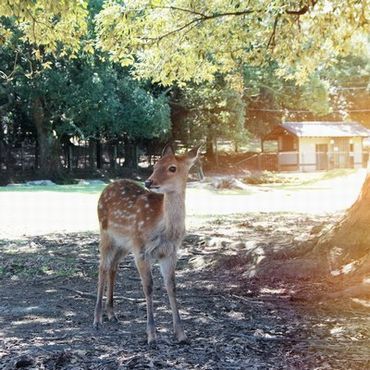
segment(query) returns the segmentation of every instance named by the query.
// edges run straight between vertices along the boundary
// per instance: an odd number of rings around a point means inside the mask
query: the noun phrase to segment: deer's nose
[[[147,179],[144,183],[145,187],[149,189],[150,189],[150,188],[153,183],[154,182],[150,179]]]

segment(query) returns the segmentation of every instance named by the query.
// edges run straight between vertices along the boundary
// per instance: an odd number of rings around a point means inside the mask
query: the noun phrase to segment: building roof
[[[363,138],[370,137],[370,130],[357,122],[317,121],[303,121],[299,122],[285,122],[277,126],[269,133],[262,138],[266,141],[271,140],[276,140],[283,135],[293,135],[299,137],[365,137]]]
[[[289,132],[294,135],[300,137],[370,137],[370,129],[368,129],[356,122],[348,122],[314,121],[304,121],[302,122],[286,122],[282,123],[281,127]]]

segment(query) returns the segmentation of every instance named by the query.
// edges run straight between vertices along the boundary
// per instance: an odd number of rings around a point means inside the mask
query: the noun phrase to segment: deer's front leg
[[[175,254],[161,259],[160,262],[160,268],[168,295],[173,317],[173,324],[175,335],[177,339],[180,343],[184,343],[188,341],[183,329],[177,305],[176,294],[176,290],[175,271],[177,258]]]
[[[140,275],[142,284],[146,300],[147,310],[147,327],[148,345],[156,343],[156,332],[154,319],[153,308],[153,283],[151,271],[151,267],[150,263],[146,258],[141,255],[135,257],[136,264]]]

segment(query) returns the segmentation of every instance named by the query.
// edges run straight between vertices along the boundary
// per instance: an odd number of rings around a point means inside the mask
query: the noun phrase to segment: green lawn
[[[250,186],[245,190],[216,190],[205,184],[194,183],[187,189],[186,204],[188,229],[198,229],[203,222],[207,222],[207,217],[222,216],[232,217],[237,214],[241,215],[256,212],[277,213],[281,212],[311,214],[325,214],[343,211],[352,205],[358,195],[365,177],[365,171],[345,171],[339,170],[334,172],[314,174],[293,174],[299,178],[295,185],[277,184]],[[21,238],[25,236],[38,235],[53,233],[84,232],[89,231],[98,233],[99,227],[97,217],[97,204],[100,193],[105,185],[101,184],[87,185],[26,186],[7,187],[0,188],[0,238],[11,239]]]
[[[0,187],[0,192],[58,192],[73,193],[92,194],[99,193],[103,190],[106,185],[101,184],[83,185],[76,184],[72,185],[55,185],[51,186],[37,185],[24,185],[20,185]]]

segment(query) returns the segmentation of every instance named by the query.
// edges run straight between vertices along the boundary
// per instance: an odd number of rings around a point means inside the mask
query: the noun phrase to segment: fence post
[[[21,171],[23,174],[24,170],[24,143],[22,140],[21,145]]]
[[[111,167],[112,169],[116,169],[117,152],[117,146],[116,144],[112,144],[111,149]]]
[[[38,149],[38,140],[36,140],[35,145],[35,158],[34,162],[35,170],[37,170],[39,166],[39,162],[38,151],[39,147]]]
[[[73,162],[72,163],[73,153],[73,149],[72,145],[68,145],[68,168],[70,172],[72,172]]]
[[[258,171],[261,171],[262,169],[262,157],[263,153],[259,153],[257,156],[257,163]]]
[[[96,139],[96,165],[97,169],[101,169],[102,167],[102,145],[100,139]]]

